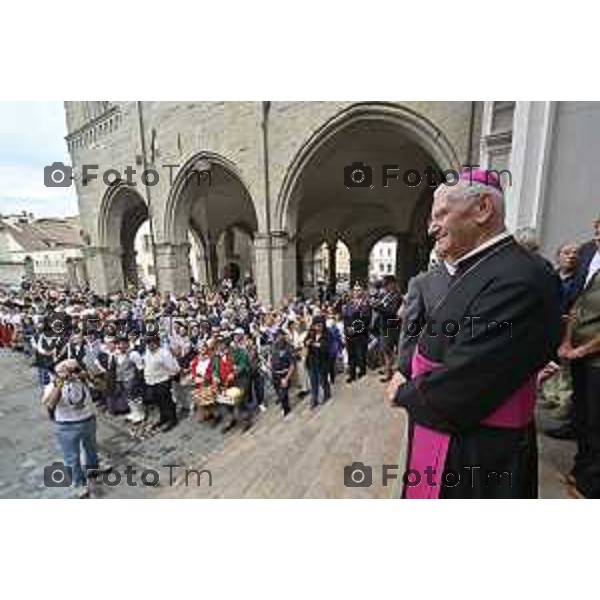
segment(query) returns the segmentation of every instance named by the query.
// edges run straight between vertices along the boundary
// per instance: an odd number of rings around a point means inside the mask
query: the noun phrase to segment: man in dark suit
[[[460,181],[453,186],[441,185],[434,194],[430,231],[447,260],[455,267],[448,292],[431,312],[430,321],[417,342],[412,378],[409,382],[398,372],[386,390],[386,399],[394,405],[404,407],[409,415],[408,472],[412,477],[404,477],[404,496],[408,498],[531,498],[537,496],[537,451],[534,416],[536,375],[555,354],[561,336],[560,282],[548,262],[518,245],[504,226],[504,195],[497,176],[488,171],[461,172]]]
[[[451,276],[445,263],[438,256],[440,262],[431,265],[430,269],[413,277],[409,282],[407,291],[401,311],[401,318],[402,324],[398,348],[398,357],[397,368],[407,379],[411,379],[411,362],[418,339],[418,335],[425,325],[427,317],[432,311],[434,307],[447,292]]]

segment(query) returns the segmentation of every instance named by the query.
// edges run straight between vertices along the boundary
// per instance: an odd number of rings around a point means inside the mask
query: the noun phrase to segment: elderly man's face
[[[432,208],[429,232],[435,239],[435,246],[439,254],[451,262],[455,261],[475,247],[480,233],[479,221],[481,212],[480,202],[474,200],[464,201],[459,198],[449,198],[449,189],[444,186],[436,191]]]
[[[577,252],[578,248],[577,244],[573,244],[565,244],[560,250],[558,254],[558,258],[559,266],[563,269],[567,270],[571,270],[575,268],[577,261]]]

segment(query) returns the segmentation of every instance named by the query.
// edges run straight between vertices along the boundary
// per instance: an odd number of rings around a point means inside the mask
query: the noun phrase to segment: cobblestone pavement
[[[63,498],[69,496],[65,488],[48,488],[44,486],[44,467],[62,459],[54,435],[53,424],[47,417],[39,401],[39,392],[36,388],[35,370],[19,355],[0,350],[0,498]],[[100,454],[122,475],[122,484],[112,487],[102,484],[93,486],[92,496],[102,498],[148,498],[160,495],[172,475],[175,481],[181,470],[175,468],[169,469],[164,465],[179,465],[186,468],[191,462],[222,448],[223,437],[220,432],[185,419],[173,430],[142,440],[132,439],[125,419],[99,415],[97,437]],[[159,486],[143,485],[141,481],[142,471],[152,469],[158,472],[160,480]],[[131,475],[131,480],[138,483],[137,487],[125,485],[126,477],[125,470],[129,465],[137,472]],[[146,482],[153,483],[153,476],[149,473]],[[107,482],[115,481],[108,477]]]
[[[354,388],[339,383],[332,404],[311,415],[304,402],[292,414],[292,421],[285,423],[272,407],[246,435],[234,430],[224,439],[221,433],[206,425],[184,419],[174,430],[142,440],[131,438],[125,419],[99,415],[97,436],[100,453],[121,475],[121,485],[94,485],[91,496],[99,498],[210,497],[348,497],[339,477],[336,455],[342,461],[352,459],[377,460],[388,454],[393,459],[397,450],[390,440],[397,439],[399,426],[381,400],[381,386],[373,375]],[[0,498],[68,498],[66,489],[44,487],[44,467],[62,459],[55,440],[53,427],[40,404],[34,371],[22,356],[0,350]],[[562,476],[569,468],[575,444],[540,436],[540,497],[545,498],[567,498]],[[202,468],[209,467],[217,480],[212,491],[181,488],[182,468]],[[141,475],[145,469],[159,472],[160,484],[156,487],[142,484]],[[364,491],[360,497],[390,497],[387,490]],[[131,476],[138,486],[127,486],[125,470],[128,466],[137,472]],[[262,484],[252,472],[266,461],[268,465],[261,474]],[[543,426],[549,425],[547,416],[542,411],[538,418]],[[180,485],[168,486],[171,472]],[[313,455],[315,468],[307,468]],[[169,469],[166,465],[180,465],[181,469]],[[313,473],[308,478],[300,476],[304,473]],[[147,472],[149,484],[154,476]],[[297,461],[298,470],[291,468]],[[110,475],[106,482],[114,482]]]

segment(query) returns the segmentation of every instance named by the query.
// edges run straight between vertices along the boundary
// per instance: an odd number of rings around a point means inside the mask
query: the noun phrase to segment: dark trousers
[[[331,383],[332,384],[336,383],[335,382],[336,371],[337,363],[337,355],[335,355],[329,358],[329,375]]]
[[[579,491],[589,498],[600,498],[600,367],[591,365],[589,360],[581,359],[572,362],[572,371],[574,414],[577,448],[573,472]]]
[[[323,402],[327,401],[331,396],[331,390],[329,380],[329,374],[326,370],[322,369],[318,366],[312,366],[308,368],[308,371],[311,389],[311,406],[316,407],[318,404],[320,387],[323,389]]]
[[[277,398],[278,401],[281,405],[284,415],[288,414],[291,410],[289,403],[289,383],[285,388],[282,384],[282,380],[285,379],[285,376],[274,374],[273,377],[273,383]]]
[[[169,380],[155,385],[148,385],[146,388],[146,394],[145,403],[149,405],[154,405],[158,406],[160,415],[160,423],[176,423],[176,406],[172,399],[171,388],[171,381]]]
[[[366,374],[366,364],[367,356],[368,336],[359,335],[348,339],[347,344],[349,368],[349,374],[350,378],[355,379],[358,371],[358,377],[362,376]]]
[[[250,379],[249,394],[252,398],[251,402],[253,406],[257,407],[263,404],[267,405],[265,401],[265,396],[264,377],[262,372],[256,371],[251,374]]]

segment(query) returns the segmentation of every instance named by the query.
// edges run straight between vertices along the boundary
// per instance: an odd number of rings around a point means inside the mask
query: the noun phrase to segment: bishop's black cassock
[[[479,252],[459,262],[447,294],[432,311],[427,328],[423,329],[417,345],[417,353],[435,365],[434,369],[416,376],[398,390],[395,402],[408,410],[409,419],[408,464],[416,447],[416,432],[429,432],[435,446],[435,436],[445,436],[447,443],[437,467],[453,474],[449,479],[441,478],[436,495],[412,497],[473,498],[528,498],[537,496],[537,451],[532,403],[524,422],[498,425],[493,416],[499,414],[527,384],[534,399],[536,374],[555,354],[561,336],[560,284],[550,264],[543,258],[520,247],[511,236],[505,236]],[[460,326],[457,335],[454,321]],[[509,472],[510,477],[498,475]]]

